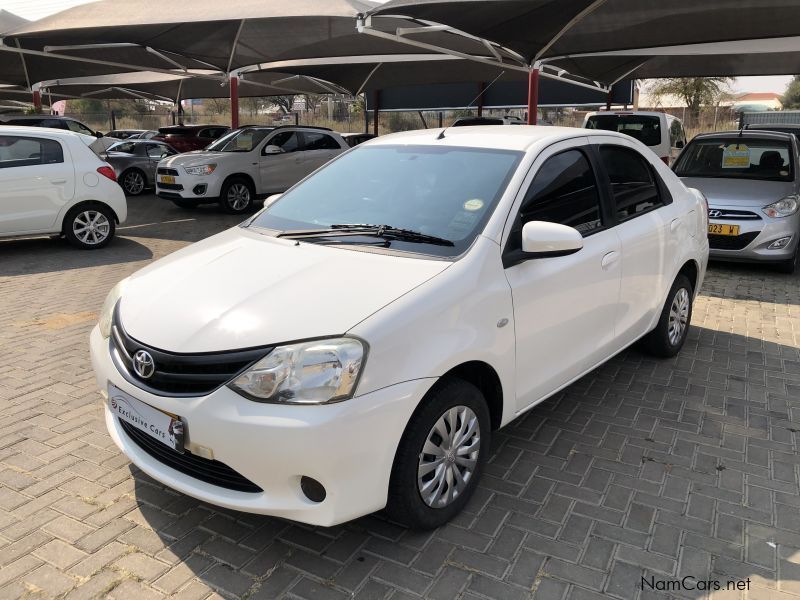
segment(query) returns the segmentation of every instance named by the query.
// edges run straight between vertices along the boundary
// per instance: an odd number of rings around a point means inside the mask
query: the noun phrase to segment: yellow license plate
[[[160,175],[159,178],[159,182],[161,183],[170,184],[174,184],[175,182],[175,178],[174,176],[164,175]]]
[[[740,227],[738,225],[722,224],[709,224],[708,229],[708,233],[713,235],[734,236],[739,236]]]

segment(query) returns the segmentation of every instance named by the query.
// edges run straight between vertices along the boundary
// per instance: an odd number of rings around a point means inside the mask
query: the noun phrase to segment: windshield
[[[331,163],[313,176],[288,192],[258,216],[250,225],[285,232],[324,228],[339,224],[374,224],[406,229],[454,242],[452,246],[393,239],[389,245],[392,249],[444,256],[458,256],[470,246],[489,218],[522,156],[521,152],[441,146],[360,146]],[[377,242],[373,238],[348,236],[339,238],[350,243]]]
[[[617,132],[625,134],[638,140],[649,146],[656,146],[661,143],[660,118],[656,116],[606,114],[589,116],[585,128]]]
[[[222,152],[250,152],[259,144],[260,144],[272,129],[264,128],[245,128],[231,131],[208,146],[206,150]]]
[[[776,181],[793,181],[793,166],[791,147],[788,141],[761,139],[744,137],[742,138],[706,138],[692,141],[680,157],[675,166],[675,173],[681,177],[698,177],[744,179]]]

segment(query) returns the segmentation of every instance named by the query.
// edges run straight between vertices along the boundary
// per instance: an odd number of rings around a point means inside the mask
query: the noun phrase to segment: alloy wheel
[[[231,209],[238,211],[244,210],[250,204],[250,190],[244,183],[234,183],[228,190],[226,200]]]
[[[131,171],[126,174],[123,180],[123,189],[130,195],[137,195],[141,193],[145,186],[144,178],[140,172],[136,171]]]
[[[108,236],[110,232],[111,226],[107,217],[101,212],[89,209],[82,212],[77,215],[73,221],[72,228],[75,237],[82,243],[90,246],[102,243]]]
[[[669,342],[674,346],[680,343],[688,324],[688,320],[690,304],[689,292],[684,288],[680,288],[676,293],[671,304],[669,313],[668,332]]]
[[[476,469],[479,456],[481,437],[479,421],[473,410],[465,406],[456,406],[447,410],[436,422],[429,432],[419,457],[418,470],[418,490],[424,502],[432,508],[442,508],[448,506],[465,491]]]

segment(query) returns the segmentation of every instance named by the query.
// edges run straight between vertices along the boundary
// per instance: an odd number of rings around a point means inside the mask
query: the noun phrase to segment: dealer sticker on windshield
[[[109,383],[108,390],[108,405],[111,411],[115,416],[177,451],[183,454],[184,450],[185,427],[180,417],[159,410],[137,399]]]
[[[744,144],[731,144],[724,149],[722,163],[722,169],[745,169],[749,168],[751,163],[750,156],[750,149]]]

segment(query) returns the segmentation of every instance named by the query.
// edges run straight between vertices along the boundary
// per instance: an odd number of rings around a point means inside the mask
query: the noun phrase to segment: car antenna
[[[505,73],[505,70],[503,70],[486,86],[482,89],[478,95],[466,105],[465,109],[469,109],[470,106],[474,103]],[[436,140],[440,140],[445,138],[445,132],[452,126],[452,122],[440,132],[436,138]]]

